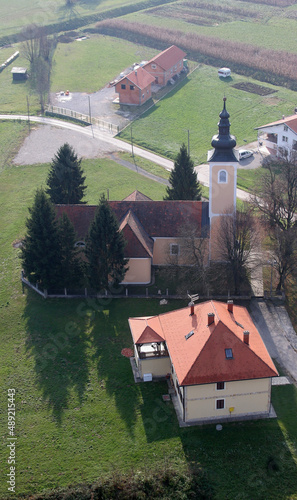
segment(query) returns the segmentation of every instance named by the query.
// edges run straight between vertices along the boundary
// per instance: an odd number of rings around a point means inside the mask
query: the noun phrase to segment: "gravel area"
[[[90,158],[98,158],[106,156],[119,149],[101,140],[84,135],[78,132],[51,126],[52,125],[43,125],[38,127],[34,126],[34,128],[24,142],[13,161],[17,165],[29,165],[39,163],[47,163],[51,161],[57,151],[64,143],[68,142],[75,150],[79,157]]]

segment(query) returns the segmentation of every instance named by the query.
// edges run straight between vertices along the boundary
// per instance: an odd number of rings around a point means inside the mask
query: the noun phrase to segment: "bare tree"
[[[275,267],[279,275],[279,280],[276,288],[278,291],[284,288],[286,280],[291,273],[297,268],[297,255],[296,251],[297,237],[296,210],[297,211],[297,151],[284,150],[279,157],[273,157],[265,161],[263,165],[267,170],[261,181],[255,190],[251,200],[254,206],[262,215],[262,221],[271,242],[271,251],[272,257],[275,262]]]
[[[30,64],[33,64],[39,55],[39,44],[40,32],[41,28],[35,24],[30,24],[23,29],[21,35],[22,39],[21,50],[24,57],[28,60]]]
[[[233,284],[233,291],[235,295],[239,295],[242,285],[248,281],[250,273],[259,265],[259,256],[258,247],[259,241],[257,227],[250,207],[246,204],[242,209],[237,211],[234,215],[225,215],[221,216],[216,236],[216,246],[218,250],[219,259],[227,265]]]

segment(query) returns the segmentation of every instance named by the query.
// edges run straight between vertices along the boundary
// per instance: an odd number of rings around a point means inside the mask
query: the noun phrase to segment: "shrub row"
[[[74,17],[60,22],[47,25],[47,34],[49,35],[66,31],[75,30],[84,26],[95,23],[101,20],[118,17],[162,4],[171,3],[178,0],[143,0],[137,3],[131,4],[116,8],[100,13],[83,16]],[[22,33],[18,33],[8,36],[0,37],[0,46],[8,45],[22,41]]]
[[[30,496],[30,500],[106,500],[119,499],[123,500],[168,499],[188,499],[211,500],[213,497],[213,490],[209,483],[205,472],[196,466],[187,472],[173,470],[171,467],[156,468],[156,473],[146,473],[139,471],[128,474],[121,474],[115,470],[113,476],[101,480],[93,484],[86,484],[74,486],[70,486],[66,489],[58,489],[43,494]]]
[[[179,30],[166,29],[141,23],[133,23],[115,19],[99,22],[96,26],[98,32],[131,40],[135,43],[145,44],[158,49],[161,45],[165,49],[168,45],[175,44],[187,52],[187,58],[217,66],[231,64],[233,71],[250,76],[256,79],[297,90],[297,74],[295,69],[297,65],[297,54],[265,49],[239,42],[201,35],[194,33],[184,33]]]

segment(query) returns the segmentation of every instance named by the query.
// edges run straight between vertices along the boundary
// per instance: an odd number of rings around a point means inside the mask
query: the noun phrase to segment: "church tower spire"
[[[223,102],[223,109],[219,115],[220,119],[218,125],[219,133],[213,136],[211,144],[214,149],[211,155],[208,159],[208,161],[233,161],[238,162],[238,160],[234,153],[233,149],[236,145],[236,140],[234,136],[230,134],[230,123],[229,118],[230,116],[226,108],[226,97],[224,97]]]
[[[224,96],[223,103],[223,109],[219,115],[220,119],[218,125],[218,134],[214,135],[211,142],[213,149],[208,153],[209,173],[209,207],[210,229],[210,260],[220,260],[220,250],[217,245],[217,238],[221,217],[226,215],[233,216],[236,211],[236,193],[237,175],[238,157],[237,153],[234,149],[236,145],[236,140],[234,136],[230,134],[230,127],[229,114],[226,108],[226,99]]]

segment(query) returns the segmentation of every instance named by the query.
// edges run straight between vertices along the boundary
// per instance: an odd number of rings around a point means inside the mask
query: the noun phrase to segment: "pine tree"
[[[125,241],[123,235],[119,230],[119,226],[116,218],[103,194],[96,211],[94,219],[90,227],[86,243],[86,254],[88,261],[88,275],[91,286],[96,290],[107,289],[109,285],[113,286],[117,286],[123,279],[127,270],[124,254]]]
[[[80,256],[80,250],[75,245],[77,240],[74,228],[67,214],[63,213],[62,217],[59,219],[58,223],[61,251],[60,257],[61,273],[61,285],[64,287],[72,287],[81,285],[83,276],[83,268]]]
[[[201,187],[199,182],[197,179],[197,175],[194,169],[194,164],[187,152],[185,144],[184,143],[181,147],[174,163],[174,168],[171,172],[169,179],[170,187],[168,186],[166,189],[167,194],[164,198],[164,200],[201,200]]]
[[[86,187],[84,184],[86,178],[83,174],[83,170],[81,166],[81,159],[79,159],[73,148],[66,142],[64,145],[60,147],[53,160],[50,168],[47,180],[48,189],[47,190],[52,202],[56,204],[80,204],[87,203],[82,201]]]
[[[33,205],[29,210],[30,215],[26,221],[27,233],[24,240],[21,257],[24,271],[27,278],[34,283],[38,283],[46,289],[57,286],[60,280],[60,254],[61,254],[59,234],[57,223],[55,219],[56,214],[53,206],[43,189],[38,189],[36,192]]]

